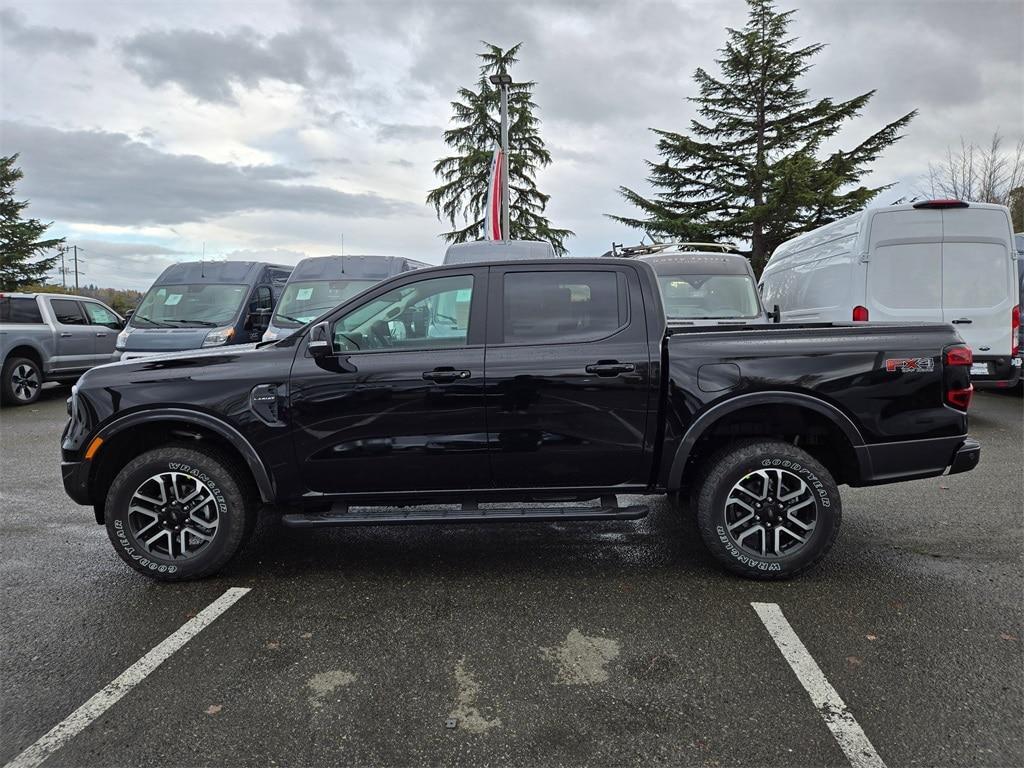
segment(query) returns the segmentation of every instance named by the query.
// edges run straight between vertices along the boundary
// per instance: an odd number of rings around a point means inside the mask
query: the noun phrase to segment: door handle
[[[108,334],[105,332],[97,332],[95,335],[98,337],[106,337]]]
[[[602,377],[612,377],[617,376],[622,373],[631,373],[635,371],[635,365],[631,363],[622,363],[612,360],[602,360],[595,364],[587,365],[585,369],[587,373],[595,374]]]
[[[463,380],[471,377],[471,371],[467,370],[456,370],[452,368],[438,368],[431,371],[422,372],[422,379],[441,383],[449,383],[461,379]]]
[[[968,318],[960,318],[952,321],[953,324],[971,324],[972,320]]]
[[[73,334],[69,332],[62,332],[61,331],[60,336],[66,338],[72,337]]]

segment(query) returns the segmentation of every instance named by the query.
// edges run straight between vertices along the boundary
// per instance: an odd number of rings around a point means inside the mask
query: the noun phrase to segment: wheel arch
[[[39,366],[41,375],[45,378],[46,374],[43,363],[43,354],[41,350],[34,346],[24,342],[20,342],[11,348],[7,353],[2,362],[4,364],[13,357],[22,357],[29,358]]]
[[[104,442],[97,452],[90,474],[90,494],[93,499],[97,522],[102,523],[104,519],[101,491],[105,491],[116,474],[133,455],[157,446],[189,439],[214,443],[219,450],[227,453],[247,469],[262,501],[266,503],[272,502],[276,495],[276,486],[272,475],[255,449],[245,436],[232,425],[213,415],[186,408],[162,408],[131,413],[107,424],[94,435],[92,439],[101,438]]]
[[[812,421],[831,430],[834,436],[841,436],[843,444],[835,447],[837,451],[836,461],[829,463],[823,461],[838,479],[844,475],[859,476],[862,471],[860,455],[856,448],[866,444],[858,427],[848,415],[827,401],[802,393],[778,391],[751,393],[737,396],[718,403],[701,414],[688,428],[677,448],[670,468],[667,487],[672,492],[684,485],[687,472],[694,464],[695,455],[702,440],[707,440],[718,428],[746,412],[753,414],[768,409],[785,409],[809,415]],[[766,437],[772,434],[768,432],[749,436]]]

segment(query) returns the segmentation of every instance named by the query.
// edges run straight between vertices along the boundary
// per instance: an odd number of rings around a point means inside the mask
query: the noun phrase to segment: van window
[[[295,281],[288,284],[278,305],[273,322],[276,327],[291,328],[298,327],[341,304],[376,283],[376,280],[344,280]]]
[[[749,318],[758,317],[760,310],[753,282],[747,275],[715,275],[681,274],[677,275],[659,275],[658,279],[667,317],[672,319]]]
[[[612,271],[593,272],[573,271],[561,272],[508,272],[504,278],[504,342],[514,344],[560,343],[593,340],[607,337],[628,323],[628,313],[624,278]]]
[[[909,243],[879,247],[871,257],[868,268],[870,277],[869,298],[885,307],[903,309],[938,309],[941,305],[941,250],[938,243]]]
[[[79,304],[77,301],[65,299],[52,299],[51,306],[58,322],[64,325],[86,325],[88,324]]]
[[[149,290],[131,319],[130,326],[142,328],[157,326],[180,327],[212,327],[233,322],[249,290],[247,285],[201,283],[197,284],[175,284],[155,285]]]
[[[43,320],[37,302],[35,298],[22,298],[0,297],[0,322],[18,324],[42,324]]]
[[[943,248],[943,264],[942,277],[944,306],[960,308],[981,308],[994,307],[1005,301],[1009,287],[1006,278],[1008,254],[1004,246],[991,243],[944,243]]]
[[[342,354],[365,351],[412,350],[442,349],[465,346],[468,338],[470,309],[473,289],[473,278],[470,274],[449,277],[433,278],[403,285],[349,311],[335,322],[333,340],[335,353]]]

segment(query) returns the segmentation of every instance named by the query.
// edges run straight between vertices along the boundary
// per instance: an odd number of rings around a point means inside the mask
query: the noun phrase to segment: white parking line
[[[828,681],[817,664],[784,616],[777,603],[750,603],[763,623],[786,660],[809,695],[813,703],[854,768],[885,768],[885,764],[835,689]]]
[[[143,680],[173,654],[223,613],[248,592],[249,588],[233,587],[174,632],[53,728],[6,765],[5,768],[35,768],[72,738],[83,730]]]

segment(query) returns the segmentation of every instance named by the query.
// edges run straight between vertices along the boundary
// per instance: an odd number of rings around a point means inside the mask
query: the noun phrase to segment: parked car
[[[125,360],[171,352],[260,341],[292,270],[290,266],[245,261],[203,262],[181,263],[170,266],[159,276],[130,317],[128,324],[117,338],[117,349]]]
[[[286,335],[383,279],[429,265],[403,257],[367,255],[313,257],[301,260],[292,272],[268,326],[262,337],[264,341],[276,340]]]
[[[754,579],[791,577],[822,559],[836,537],[842,512],[838,484],[870,485],[967,471],[979,461],[980,445],[967,436],[971,353],[949,324],[885,325],[830,323],[738,327],[681,325],[666,320],[654,270],[638,260],[600,258],[517,261],[429,268],[391,277],[285,339],[254,348],[228,348],[104,366],[88,372],[73,391],[62,447],[64,488],[77,503],[91,505],[120,556],[137,571],[161,581],[200,577],[215,573],[237,552],[251,530],[261,503],[295,527],[396,523],[454,524],[474,521],[611,520],[644,516],[643,505],[619,506],[615,494],[691,493],[704,543],[724,567]],[[483,507],[483,502],[530,502],[529,507]],[[596,500],[597,506],[551,506],[551,502]],[[461,502],[460,511],[435,508]]]
[[[1012,386],[1021,375],[1018,339],[1020,324],[1018,277],[1009,211],[1005,206],[949,200],[929,200],[910,204],[868,209],[785,242],[774,251],[762,275],[761,290],[765,304],[779,303],[784,321],[911,321],[953,323],[975,354],[971,377],[980,386]]]
[[[498,240],[482,240],[449,245],[447,249],[442,263],[446,265],[489,262],[494,261],[555,258],[556,256],[552,245],[548,242],[519,240],[502,241]]]
[[[774,317],[765,311],[756,287],[756,280],[748,258],[724,248],[717,250],[703,250],[716,246],[702,243],[663,243],[627,248],[617,247],[612,251],[630,257],[635,257],[651,265],[656,273],[666,314],[670,322],[693,325],[757,325],[772,322]]]
[[[89,368],[117,360],[114,346],[117,332],[124,327],[124,319],[108,306],[92,298],[74,295],[41,293],[1,293],[0,298],[0,359],[2,366],[0,377],[0,398],[6,404],[25,405],[36,401],[44,381],[72,381]]]

